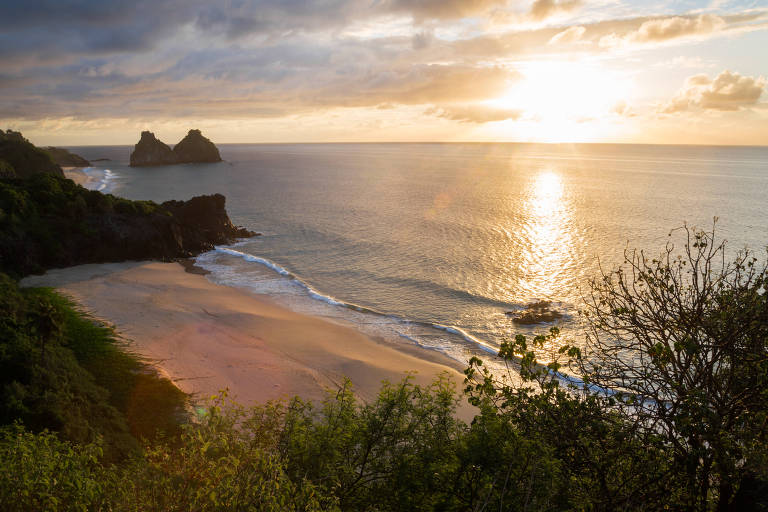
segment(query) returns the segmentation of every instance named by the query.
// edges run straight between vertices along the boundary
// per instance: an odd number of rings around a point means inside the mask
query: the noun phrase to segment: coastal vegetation
[[[254,236],[253,232],[233,226],[226,213],[224,195],[198,196],[187,201],[169,201],[159,204],[149,201],[132,201],[80,187],[70,180],[39,172],[26,179],[0,179],[0,271],[16,277],[44,271],[49,268],[88,263],[149,259],[170,260],[189,256],[242,237]]]
[[[127,200],[85,189],[49,172],[28,172],[24,157],[7,160],[16,175],[0,180],[0,264],[0,278],[0,510],[436,510],[447,511],[484,510],[768,510],[768,272],[766,262],[746,251],[731,257],[712,232],[683,229],[686,241],[679,256],[671,243],[656,259],[639,252],[627,252],[624,266],[594,280],[583,309],[588,336],[585,342],[562,340],[557,329],[530,339],[518,334],[502,344],[498,355],[523,383],[492,373],[477,357],[469,361],[464,391],[455,389],[446,376],[422,387],[410,379],[384,384],[375,400],[361,401],[348,381],[318,404],[295,398],[244,408],[223,394],[197,405],[123,345],[118,336],[51,289],[20,288],[15,278],[58,265],[142,257],[170,258],[198,252],[240,233],[226,217],[223,195],[160,203]],[[469,424],[456,418],[459,401],[468,399],[479,411]],[[10,136],[19,152],[30,151],[20,134]]]
[[[87,167],[92,164],[86,159],[63,148],[58,148],[49,146],[42,149],[47,153],[48,153],[53,161],[60,166],[65,167]]]
[[[33,145],[18,132],[0,129],[0,178],[23,178],[42,173],[63,177],[63,171],[54,161],[49,153],[44,150]]]
[[[671,246],[657,259],[630,252],[625,266],[594,281],[584,315],[591,332],[586,344],[564,344],[556,328],[531,340],[520,334],[502,345],[499,355],[524,379],[521,385],[489,372],[479,359],[469,361],[464,397],[444,377],[425,387],[411,382],[385,383],[375,401],[360,402],[348,381],[321,403],[292,400],[243,408],[222,395],[184,415],[181,397],[172,393],[166,382],[152,375],[148,396],[163,396],[155,410],[137,422],[127,400],[126,375],[142,375],[112,340],[95,344],[111,349],[95,360],[74,325],[95,339],[110,339],[109,330],[91,325],[51,290],[18,290],[12,281],[4,279],[3,308],[4,368],[24,368],[7,374],[0,453],[6,470],[0,478],[0,506],[6,510],[476,510],[766,510],[768,479],[768,302],[765,291],[768,269],[748,252],[725,264],[725,247],[710,233],[692,231],[682,257],[675,257]],[[478,414],[468,425],[455,417],[457,402],[465,398],[478,407]],[[61,389],[59,373],[76,369],[82,386]]]

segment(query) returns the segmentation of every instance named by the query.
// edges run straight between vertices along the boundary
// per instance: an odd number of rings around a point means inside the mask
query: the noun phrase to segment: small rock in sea
[[[522,311],[509,311],[504,314],[512,317],[512,321],[518,324],[525,325],[531,325],[541,323],[550,323],[565,316],[560,312],[551,308],[552,304],[551,301],[542,300],[529,303]]]

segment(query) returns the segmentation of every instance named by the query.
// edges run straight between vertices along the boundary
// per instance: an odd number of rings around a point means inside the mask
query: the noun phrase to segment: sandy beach
[[[211,283],[204,275],[187,272],[179,263],[127,262],[123,263],[86,265],[50,271],[42,276],[29,276],[22,281],[23,286],[52,286],[75,300],[95,317],[112,325],[129,343],[129,348],[152,362],[184,391],[203,399],[225,388],[239,403],[250,404],[297,395],[308,400],[322,398],[328,388],[336,388],[346,375],[351,381],[362,400],[372,400],[384,380],[399,381],[409,372],[415,372],[415,382],[426,384],[445,371],[461,390],[463,377],[457,363],[441,354],[416,347],[397,349],[373,339],[351,328],[294,312],[276,304],[266,297]],[[472,415],[471,406],[464,404],[459,415],[469,419]]]
[[[94,179],[83,171],[81,167],[62,167],[62,169],[66,178],[70,179],[79,185],[86,186],[90,182]]]

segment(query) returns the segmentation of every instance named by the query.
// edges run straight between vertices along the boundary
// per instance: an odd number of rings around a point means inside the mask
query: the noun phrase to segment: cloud
[[[630,107],[625,100],[621,100],[612,105],[611,112],[616,115],[622,117],[634,117],[638,115]]]
[[[567,44],[579,41],[586,32],[586,28],[583,26],[572,26],[558,33],[551,38],[548,43],[550,45],[563,44]]]
[[[726,70],[722,72],[714,79],[710,79],[707,75],[701,74],[689,77],[684,86],[673,99],[661,107],[658,111],[668,114],[697,109],[726,111],[735,111],[756,106],[766,86],[766,79],[762,77],[750,77]]]
[[[546,26],[532,29],[531,17],[544,18],[579,7],[575,0],[260,0],[135,0],[131,3],[96,0],[29,0],[0,2],[0,116],[17,118],[124,116],[127,111],[136,117],[192,116],[231,117],[285,116],[340,107],[413,106],[474,104],[503,95],[517,77],[509,62],[555,56],[562,45],[571,44],[569,52],[610,52],[597,43],[608,35],[623,43],[640,47],[653,41],[704,37],[768,27],[767,11],[753,11],[738,15],[703,15],[609,19],[572,26]],[[476,107],[444,107],[444,116],[469,123],[512,113]],[[483,32],[496,14],[513,12],[525,24],[494,25],[492,31]],[[706,98],[704,104],[716,104]]]
[[[476,101],[498,96],[507,90],[511,82],[517,79],[519,75],[515,72],[499,67],[480,67],[460,65],[417,65],[401,70],[394,69],[366,76],[354,81],[347,79],[331,82],[323,92],[324,101],[343,106],[360,106],[375,105],[386,102],[413,105],[432,103],[450,103]]]
[[[664,41],[675,38],[693,35],[707,34],[718,31],[725,27],[726,23],[721,17],[709,14],[704,14],[694,17],[684,17],[678,16],[652,20],[644,22],[635,33],[628,35],[633,40],[639,42],[653,42]]]
[[[431,107],[425,111],[425,115],[431,115],[455,121],[466,123],[476,123],[478,124],[508,120],[516,120],[523,116],[523,110],[497,108],[480,105],[465,105],[458,106]]]
[[[529,13],[530,17],[535,20],[542,20],[562,12],[568,12],[580,7],[582,3],[581,0],[534,0]]]
[[[599,46],[607,48],[618,47],[630,44],[640,44],[659,43],[682,38],[705,37],[722,32],[728,29],[732,29],[731,24],[737,26],[743,17],[730,17],[730,19],[711,14],[702,14],[695,16],[669,16],[645,20],[635,29],[620,33],[614,32],[602,37],[599,41]]]
[[[447,20],[473,16],[487,12],[493,8],[504,7],[508,4],[509,0],[389,0],[385,0],[380,7],[381,11],[406,12],[417,20],[432,19],[438,19]]]

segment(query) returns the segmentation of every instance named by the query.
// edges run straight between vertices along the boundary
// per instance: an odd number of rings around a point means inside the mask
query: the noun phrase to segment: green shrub
[[[102,449],[98,443],[75,446],[68,442],[60,441],[55,434],[45,431],[35,435],[17,425],[0,428],[0,459],[2,466],[0,473],[0,509],[7,512],[48,511],[84,511],[99,510],[109,498],[105,491],[109,486],[110,470],[101,464]]]
[[[49,289],[19,289],[14,281],[0,273],[0,393],[0,424],[9,424],[19,420],[33,431],[51,430],[59,432],[63,438],[79,443],[94,442],[100,435],[104,440],[104,450],[110,459],[125,457],[138,451],[137,437],[153,438],[160,432],[172,436],[177,435],[185,418],[186,396],[123,347],[111,329],[97,325],[89,318],[75,309],[69,301]]]

